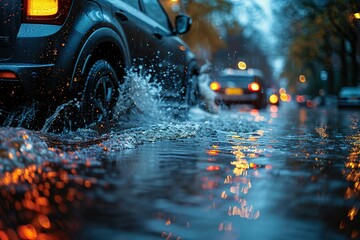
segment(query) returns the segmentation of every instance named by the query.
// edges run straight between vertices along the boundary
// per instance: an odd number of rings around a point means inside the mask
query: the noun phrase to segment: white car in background
[[[340,91],[338,97],[338,107],[360,107],[360,87],[342,87]]]

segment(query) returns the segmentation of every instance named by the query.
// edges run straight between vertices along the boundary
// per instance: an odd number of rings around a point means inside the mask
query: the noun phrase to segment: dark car
[[[35,101],[46,104],[46,115],[51,114],[61,104],[76,101],[79,110],[72,119],[74,126],[84,126],[112,119],[116,102],[125,95],[119,88],[124,83],[128,70],[139,71],[151,75],[151,79],[161,84],[161,94],[164,99],[176,100],[188,105],[195,104],[198,86],[195,80],[198,73],[198,66],[195,56],[177,35],[187,33],[191,24],[191,19],[185,15],[176,16],[174,27],[158,0],[25,0],[4,0],[0,6],[0,107],[5,113],[26,102]]]
[[[239,70],[229,69],[225,69],[217,78],[217,79],[210,84],[210,88],[215,91],[217,95],[216,99],[219,104],[224,104],[228,106],[235,104],[252,104],[255,108],[260,109],[266,107],[267,103],[266,90],[266,82],[265,84],[262,71],[255,69]]]

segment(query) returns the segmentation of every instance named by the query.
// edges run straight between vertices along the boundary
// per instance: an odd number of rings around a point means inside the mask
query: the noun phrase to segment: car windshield
[[[340,91],[340,95],[345,96],[360,96],[360,88],[358,87],[346,87],[348,88],[344,88]]]
[[[219,78],[219,82],[222,83],[231,83],[239,85],[247,84],[246,85],[254,81],[255,80],[254,77],[250,76],[223,76]]]

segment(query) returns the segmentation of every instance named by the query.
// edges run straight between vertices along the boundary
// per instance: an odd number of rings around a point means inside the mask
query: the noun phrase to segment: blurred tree
[[[184,12],[193,18],[193,22],[191,31],[182,37],[187,42],[197,55],[200,61],[211,60],[219,70],[226,67],[237,68],[237,64],[240,59],[246,61],[249,67],[262,69],[268,80],[272,80],[272,73],[271,68],[267,60],[268,56],[264,49],[268,50],[269,46],[256,28],[258,23],[264,18],[262,10],[256,2],[239,0],[179,0],[175,1],[165,0],[160,0],[172,19],[174,19],[176,14]],[[245,26],[240,25],[240,17],[246,18]]]
[[[212,59],[212,54],[219,49],[225,47],[226,45],[223,40],[223,35],[233,32],[242,32],[241,27],[237,18],[233,13],[233,5],[231,1],[217,0],[186,0],[179,1],[160,0],[170,16],[174,16],[174,13],[184,12],[192,17],[193,22],[191,31],[183,36],[184,39],[201,59],[205,60],[208,59]]]
[[[263,51],[263,47],[258,40],[262,39],[261,32],[253,31],[249,36],[242,34],[230,34],[223,40],[227,43],[227,48],[221,49],[215,53],[214,63],[221,69],[226,68],[231,68],[238,69],[238,61],[244,61],[247,65],[248,68],[254,68],[262,70],[264,74],[269,86],[276,85],[273,81],[272,74],[272,68],[268,60],[268,52]]]
[[[327,12],[328,18],[332,26],[335,30],[340,39],[341,45],[342,43],[340,53],[342,59],[342,63],[346,65],[343,68],[343,73],[348,72],[344,69],[350,69],[347,67],[346,54],[347,54],[346,43],[349,43],[350,66],[351,72],[350,80],[344,79],[343,85],[350,85],[355,86],[360,84],[359,66],[357,62],[357,55],[359,55],[359,50],[360,46],[359,39],[360,39],[359,32],[359,20],[355,18],[355,13],[358,13],[360,10],[360,0],[334,0],[329,2],[326,10]]]
[[[312,95],[316,95],[320,88],[325,88],[331,94],[336,94],[340,87],[346,85],[355,85],[359,84],[359,67],[357,59],[359,55],[359,28],[355,25],[357,24],[354,13],[359,12],[360,8],[360,1],[356,0],[330,0],[326,1],[312,0],[299,0],[290,2],[279,0],[274,0],[277,4],[279,14],[275,14],[282,25],[278,25],[278,29],[282,31],[280,44],[282,49],[287,49],[288,52],[283,52],[287,57],[287,63],[284,69],[283,76],[290,80],[290,85],[294,88],[299,87],[298,75],[306,72],[310,81],[308,89]],[[327,73],[327,81],[322,81],[320,75],[324,69]],[[340,77],[337,70],[340,69]]]

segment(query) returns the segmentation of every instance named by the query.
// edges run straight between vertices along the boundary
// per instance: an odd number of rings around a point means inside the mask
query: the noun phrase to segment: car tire
[[[114,115],[114,108],[117,102],[119,95],[119,85],[118,77],[114,69],[108,61],[104,60],[98,60],[91,66],[86,77],[85,87],[83,97],[81,104],[81,110],[84,117],[84,121],[86,126],[90,127],[94,127],[98,130],[106,130],[110,123]]]
[[[200,90],[197,76],[195,75],[191,75],[188,80],[186,87],[185,98],[185,102],[188,107],[191,107],[196,106],[200,104]]]
[[[261,109],[266,107],[266,103],[264,103],[264,98],[261,96],[260,96],[257,101],[254,102],[254,107],[259,110],[261,110]]]
[[[255,108],[256,109],[260,110],[262,108],[262,104],[261,101],[255,101],[257,102],[253,102],[255,103],[253,104]]]

